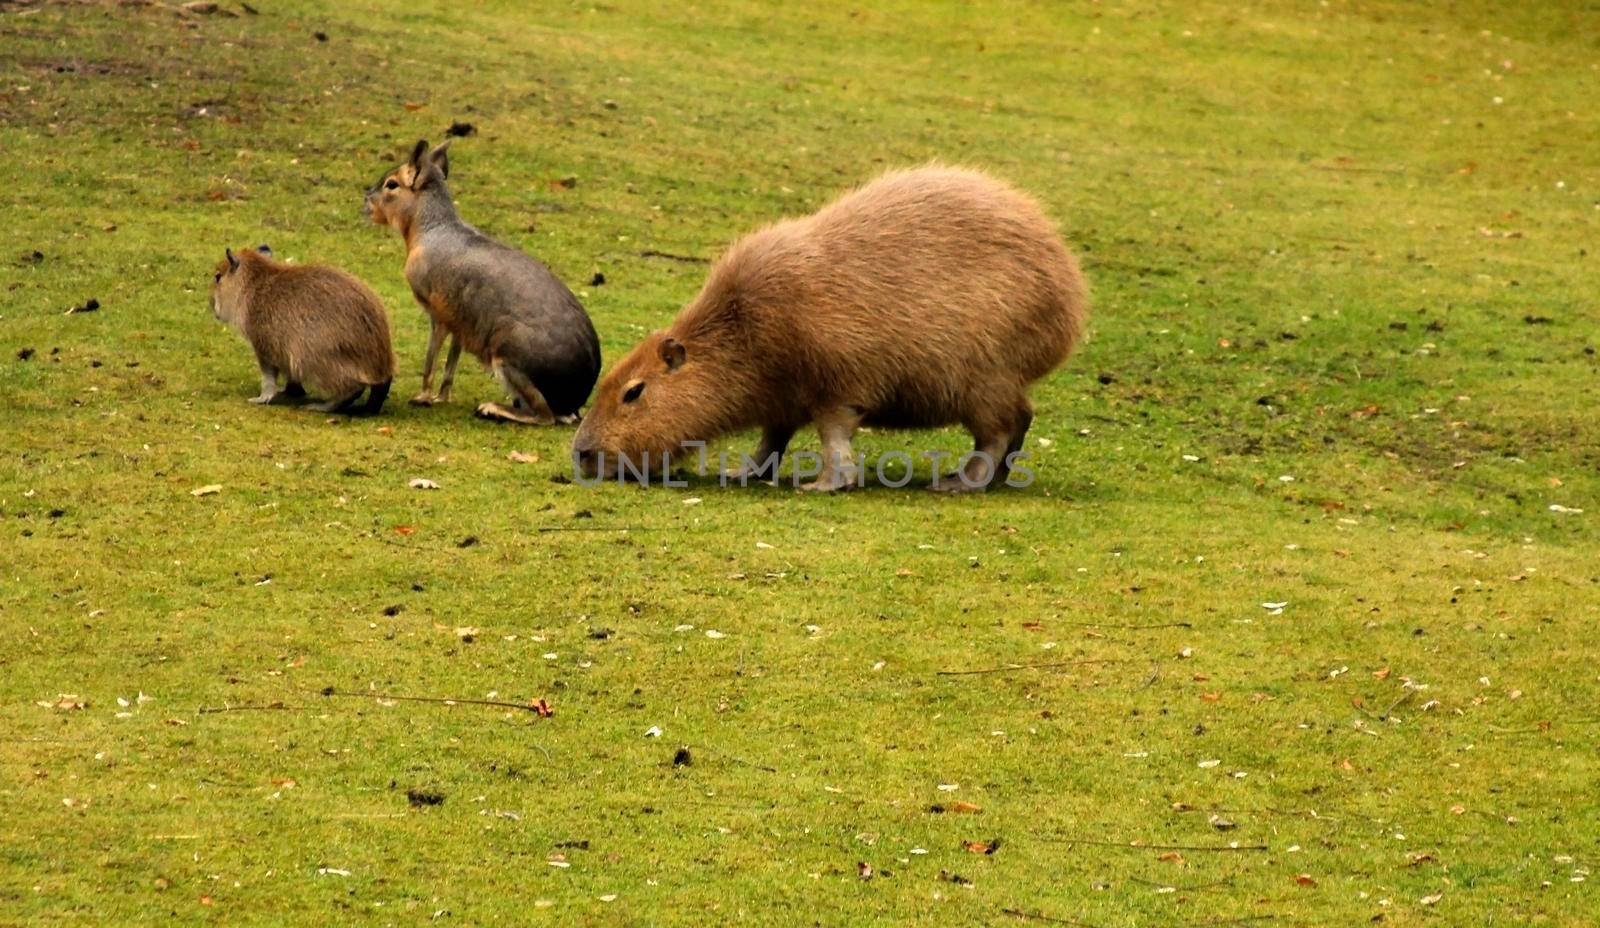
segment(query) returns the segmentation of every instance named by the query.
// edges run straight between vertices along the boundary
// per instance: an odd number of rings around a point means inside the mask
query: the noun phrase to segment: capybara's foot
[[[828,470],[818,476],[817,480],[799,485],[799,489],[811,492],[832,492],[850,489],[856,485],[857,469],[852,466]]]
[[[476,407],[475,414],[480,418],[531,425],[550,425],[556,421],[553,417],[540,417],[493,402],[485,402]]]
[[[444,401],[442,396],[424,391],[409,399],[410,404],[416,406],[431,407]]]
[[[575,413],[556,417],[556,423],[564,425],[576,425],[581,423],[582,419],[580,414]]]
[[[939,476],[936,481],[928,486],[929,491],[955,494],[986,491],[988,485],[981,483],[969,483],[963,479],[963,474],[958,472]]]

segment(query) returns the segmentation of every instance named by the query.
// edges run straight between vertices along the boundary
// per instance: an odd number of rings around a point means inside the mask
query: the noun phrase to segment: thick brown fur
[[[679,454],[681,443],[754,427],[765,432],[760,456],[783,447],[794,430],[816,421],[828,448],[828,422],[846,439],[857,424],[912,428],[964,423],[978,439],[978,448],[1018,450],[1032,416],[1026,387],[1061,364],[1083,335],[1087,314],[1086,288],[1077,264],[1033,199],[980,172],[934,165],[888,173],[805,218],[783,221],[741,239],[715,264],[702,290],[665,331],[651,334],[604,377],[573,447],[579,458]]]
[[[361,281],[337,268],[316,265],[302,266],[278,261],[254,249],[231,252],[215,269],[211,300],[214,314],[241,334],[254,349],[262,375],[262,392],[255,402],[271,402],[281,396],[295,396],[301,383],[311,383],[329,395],[325,410],[346,410],[364,388],[372,388],[364,412],[378,412],[396,368],[386,311],[377,295]],[[275,378],[284,376],[287,390],[278,391]]]

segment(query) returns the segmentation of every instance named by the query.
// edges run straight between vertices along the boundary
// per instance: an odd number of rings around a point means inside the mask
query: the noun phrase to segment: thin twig
[[[1073,919],[1051,916],[1036,912],[1030,913],[1018,909],[1006,908],[1001,910],[1003,914],[1023,919],[1036,920],[1057,924],[1076,926],[1080,928],[1097,928],[1090,923]]]
[[[936,671],[936,675],[945,676],[999,673],[1030,669],[1047,669],[1074,666],[1119,663],[1127,662],[1126,659],[1087,659],[1073,661],[1038,663],[1012,664],[1000,667],[966,670],[944,670]]]
[[[1268,845],[1263,844],[1249,845],[1190,845],[1168,844],[1149,844],[1058,835],[1040,835],[1039,839],[1063,843],[1122,848],[1133,850],[1144,850],[1208,852],[1227,852],[1266,851],[1270,849]]]
[[[565,532],[605,532],[614,531],[621,532],[640,531],[640,527],[628,526],[615,527],[599,526],[544,526],[536,529],[540,533]]]
[[[1155,623],[1151,624],[1124,624],[1086,622],[1082,623],[1067,623],[1079,627],[1111,628],[1117,629],[1134,630],[1172,628],[1193,628],[1192,622]]]
[[[638,252],[640,257],[651,258],[661,258],[686,263],[706,264],[710,262],[706,258],[672,253],[651,249],[646,249]]]
[[[1412,698],[1415,694],[1416,690],[1408,688],[1396,699],[1378,716],[1378,720],[1383,721],[1387,721],[1391,716],[1395,709]]]
[[[321,691],[321,696],[332,697],[367,698],[371,699],[422,702],[447,705],[466,704],[510,708],[533,712],[543,717],[543,713],[539,705],[518,703],[496,700],[442,697],[397,695],[374,692],[339,692],[330,687]]]
[[[1134,882],[1157,887],[1167,887],[1186,892],[1195,892],[1219,886],[1232,886],[1234,881],[1227,879],[1214,881],[1208,883],[1186,886],[1167,882],[1155,881],[1132,875],[1129,879]]]
[[[203,706],[196,709],[197,714],[206,714],[245,711],[276,710],[295,711],[304,711],[310,707],[284,705],[281,701],[264,704],[250,704],[214,706]]]

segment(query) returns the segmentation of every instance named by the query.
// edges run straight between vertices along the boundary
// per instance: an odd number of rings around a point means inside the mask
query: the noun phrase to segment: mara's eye
[[[622,402],[626,404],[635,402],[641,395],[645,387],[645,383],[641,381],[628,388],[623,395]]]
[[[385,182],[384,187],[389,190],[395,190],[400,186],[398,181],[391,178]]]
[[[214,274],[214,282],[219,282],[222,275],[219,271]]]

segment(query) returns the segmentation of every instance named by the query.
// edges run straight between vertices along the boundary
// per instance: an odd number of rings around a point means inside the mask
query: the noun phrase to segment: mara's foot
[[[411,405],[418,406],[425,406],[430,407],[444,402],[444,398],[439,395],[424,391],[411,398],[409,401]]]
[[[504,421],[530,425],[546,425],[553,424],[555,420],[551,418],[541,418],[494,402],[486,402],[479,405],[475,411],[476,416],[489,420]]]

